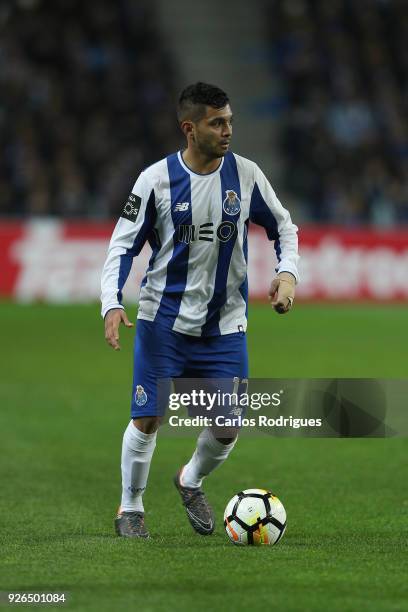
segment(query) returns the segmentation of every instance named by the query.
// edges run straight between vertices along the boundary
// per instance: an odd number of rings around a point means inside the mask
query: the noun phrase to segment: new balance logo
[[[188,202],[183,202],[181,203],[177,203],[174,208],[174,212],[184,212],[188,210],[190,205],[190,203]]]

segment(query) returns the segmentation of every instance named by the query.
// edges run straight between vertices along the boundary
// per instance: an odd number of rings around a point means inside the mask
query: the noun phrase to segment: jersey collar
[[[180,164],[186,172],[192,176],[202,178],[207,178],[215,174],[219,173],[222,168],[224,161],[224,157],[222,157],[221,161],[218,167],[213,171],[209,173],[203,174],[197,173],[190,169],[186,163],[184,161],[182,155],[182,151],[178,151],[178,159]]]

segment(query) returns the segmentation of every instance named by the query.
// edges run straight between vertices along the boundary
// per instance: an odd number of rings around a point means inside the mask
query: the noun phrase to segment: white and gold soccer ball
[[[286,511],[280,500],[268,490],[254,488],[244,490],[238,493],[228,502],[224,514],[224,526],[231,541],[238,545],[274,545],[280,540],[286,530]]]

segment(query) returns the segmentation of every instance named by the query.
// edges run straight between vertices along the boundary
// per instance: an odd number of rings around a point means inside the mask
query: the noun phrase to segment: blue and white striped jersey
[[[147,240],[153,249],[147,271],[141,285],[138,318],[158,322],[178,332],[195,336],[212,336],[246,330],[248,290],[247,275],[247,234],[249,221],[265,227],[268,238],[274,242],[278,261],[277,272],[288,271],[298,279],[297,265],[298,261],[297,228],[292,222],[289,213],[280,203],[267,179],[255,163],[231,152],[227,152],[216,171],[205,175],[196,174],[184,163],[182,154],[178,152],[154,164],[142,172],[135,184],[112,236],[102,275],[102,317],[112,308],[122,307],[122,291],[130,271],[134,257],[138,255]]]

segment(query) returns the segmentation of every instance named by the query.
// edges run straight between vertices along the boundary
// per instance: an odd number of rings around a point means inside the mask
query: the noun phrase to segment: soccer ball
[[[224,514],[224,526],[231,541],[238,545],[272,545],[277,543],[284,534],[286,527],[286,511],[280,500],[267,490],[254,488],[245,490],[236,494],[227,504]]]

